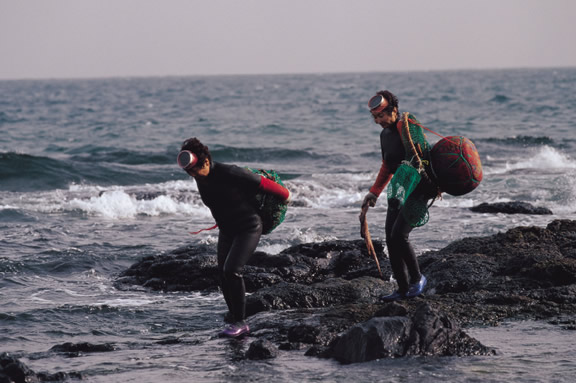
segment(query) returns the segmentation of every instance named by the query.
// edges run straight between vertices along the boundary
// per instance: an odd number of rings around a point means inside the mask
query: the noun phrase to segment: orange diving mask
[[[197,164],[198,160],[198,158],[195,154],[190,151],[186,150],[182,150],[178,155],[177,160],[178,164],[181,168],[185,170],[189,169],[193,167]]]

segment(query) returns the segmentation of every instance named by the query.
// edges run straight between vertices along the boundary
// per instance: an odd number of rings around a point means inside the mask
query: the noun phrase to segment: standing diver
[[[249,333],[249,327],[245,321],[246,311],[245,285],[242,273],[245,265],[257,247],[263,230],[262,220],[256,208],[255,197],[257,193],[265,193],[274,195],[286,202],[290,200],[290,191],[265,177],[234,165],[225,164],[212,161],[209,149],[196,138],[190,138],[183,143],[177,159],[179,166],[195,179],[202,201],[210,210],[219,228],[217,251],[217,261],[223,295],[233,321],[220,332],[219,336],[236,338]]]
[[[398,285],[398,289],[389,295],[380,298],[384,301],[394,301],[419,296],[423,291],[427,282],[426,277],[421,274],[415,252],[409,241],[409,235],[413,227],[406,219],[403,213],[404,206],[396,197],[388,200],[388,205],[385,225],[386,243],[393,275]],[[382,163],[377,178],[362,202],[362,208],[363,212],[374,206],[379,196],[391,179],[393,175],[406,157],[406,151],[402,139],[400,129],[403,123],[399,123],[398,98],[390,92],[386,90],[377,93],[369,102],[369,107],[375,123],[379,124],[382,128],[380,137],[382,156]],[[408,198],[426,198],[429,192],[423,181]]]

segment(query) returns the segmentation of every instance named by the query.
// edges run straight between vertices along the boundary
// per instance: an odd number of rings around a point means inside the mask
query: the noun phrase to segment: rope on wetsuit
[[[411,118],[410,122],[417,126],[430,132],[445,140],[447,140],[457,144],[458,142],[452,137],[446,137],[424,126],[420,124],[417,120],[412,120]]]
[[[401,137],[406,153],[406,158],[397,169],[388,189],[388,199],[397,199],[403,207],[402,212],[406,220],[411,226],[416,227],[421,226],[428,222],[429,217],[427,201],[432,198],[436,198],[438,194],[438,190],[430,176],[432,172],[430,164],[430,147],[426,139],[421,126],[414,116],[408,113],[404,113],[402,117],[400,128]],[[412,198],[409,198],[414,191],[419,185],[422,192]]]
[[[408,145],[410,151],[413,159],[415,159],[418,166],[418,170],[421,175],[424,169],[421,157],[422,156],[422,152],[419,142],[418,145],[420,150],[417,150],[411,135],[409,127],[409,113],[404,113],[403,116],[403,132],[402,130],[403,135],[402,139],[405,146]]]
[[[209,228],[201,229],[197,231],[193,232],[188,232],[191,234],[195,235],[200,233],[204,231],[207,231],[215,229],[218,227],[218,224],[215,224],[215,225]]]

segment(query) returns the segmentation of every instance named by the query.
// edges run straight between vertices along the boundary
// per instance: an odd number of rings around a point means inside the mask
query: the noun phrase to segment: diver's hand
[[[368,192],[364,198],[363,202],[362,203],[362,208],[367,207],[365,206],[374,207],[377,201],[378,197],[374,194],[372,192]]]

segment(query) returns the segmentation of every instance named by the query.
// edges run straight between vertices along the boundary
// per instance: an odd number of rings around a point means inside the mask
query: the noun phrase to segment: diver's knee
[[[243,278],[243,274],[238,270],[229,270],[225,268],[223,269],[222,275],[225,280],[229,280],[229,281],[242,279]]]
[[[393,234],[386,238],[386,243],[388,247],[389,248],[393,248],[401,246],[406,246],[409,242],[408,236],[403,234],[397,234],[393,233]]]

